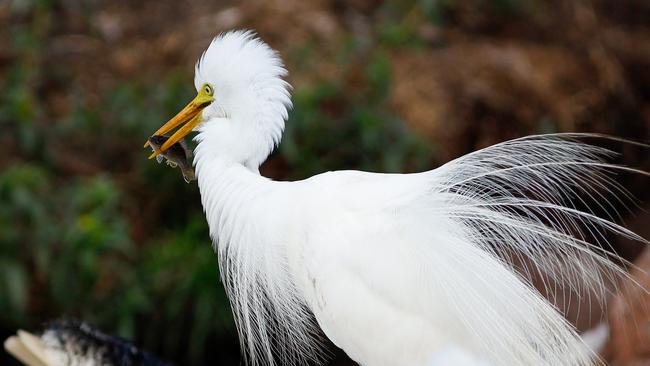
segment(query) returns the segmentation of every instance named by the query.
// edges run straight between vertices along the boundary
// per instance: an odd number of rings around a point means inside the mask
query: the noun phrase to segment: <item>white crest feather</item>
[[[250,31],[233,31],[217,35],[195,66],[195,86],[198,91],[204,83],[210,83],[214,89],[215,101],[203,111],[203,117],[208,122],[212,119],[222,119],[226,123],[205,123],[199,129],[207,134],[213,134],[212,154],[222,155],[226,151],[233,159],[256,170],[280,141],[291,103],[288,83],[282,79],[287,73],[277,52],[260,40]]]

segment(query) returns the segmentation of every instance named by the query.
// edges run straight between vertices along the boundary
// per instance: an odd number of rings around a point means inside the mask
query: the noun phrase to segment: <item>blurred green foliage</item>
[[[361,169],[371,171],[396,172],[423,170],[431,160],[431,151],[420,138],[406,128],[404,124],[391,110],[388,104],[388,95],[390,83],[390,66],[388,57],[380,50],[371,55],[369,60],[360,71],[355,68],[357,60],[353,55],[340,57],[341,78],[323,81],[310,88],[296,90],[293,97],[294,110],[290,116],[279,152],[290,165],[291,178],[303,178],[329,170],[342,169]],[[362,88],[360,93],[355,94],[347,92],[346,76],[356,72],[360,73]]]
[[[218,279],[217,263],[211,247],[206,223],[202,215],[195,187],[186,185],[177,173],[148,161],[140,147],[147,135],[186,101],[192,93],[190,76],[172,72],[164,76],[156,86],[146,85],[140,80],[118,80],[100,96],[99,105],[90,106],[84,92],[71,85],[70,91],[72,103],[69,113],[56,120],[51,119],[46,106],[41,103],[44,84],[49,81],[66,82],[65,70],[51,70],[41,54],[51,20],[48,2],[14,2],[16,15],[29,14],[31,21],[12,23],[11,52],[20,56],[7,66],[0,82],[0,126],[3,130],[1,141],[11,153],[10,159],[1,159],[0,182],[0,322],[3,333],[18,328],[38,328],[42,322],[61,317],[75,317],[96,325],[110,333],[137,340],[161,355],[188,364],[198,364],[205,360],[207,337],[234,336],[228,303]],[[143,205],[156,200],[153,214],[164,222],[147,222],[151,227],[135,227]],[[77,160],[93,169],[76,172],[64,163]],[[173,201],[196,203],[175,213]],[[134,231],[147,232],[134,241]],[[170,213],[171,217],[157,214],[156,210]],[[154,187],[141,195],[144,187]]]

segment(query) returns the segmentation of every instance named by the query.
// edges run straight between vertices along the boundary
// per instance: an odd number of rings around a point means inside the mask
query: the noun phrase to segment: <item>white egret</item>
[[[156,132],[159,136],[181,126],[162,147],[162,152],[193,131],[197,132],[194,162],[204,210],[245,353],[250,364],[301,364],[322,358],[318,327],[328,338],[361,365],[424,365],[437,360],[441,352],[454,348],[492,365],[588,365],[594,360],[572,325],[532,286],[532,277],[542,278],[548,289],[589,290],[603,296],[605,278],[625,275],[605,254],[606,233],[616,233],[645,243],[641,237],[610,221],[574,207],[572,200],[585,205],[610,205],[599,190],[613,194],[620,188],[608,173],[614,170],[633,170],[604,163],[610,151],[577,142],[578,135],[532,136],[502,143],[464,156],[433,170],[416,174],[384,174],[355,171],[333,171],[295,182],[276,182],[260,175],[258,168],[280,141],[291,103],[285,68],[278,54],[249,31],[233,31],[216,36],[196,65],[194,82],[198,95],[192,102]]]

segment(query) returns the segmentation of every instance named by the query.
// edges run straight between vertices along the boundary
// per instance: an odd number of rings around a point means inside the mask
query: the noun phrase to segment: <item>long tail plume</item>
[[[475,260],[480,261],[483,255],[501,264],[490,270],[486,261],[482,264],[484,293],[478,297],[475,287],[457,287],[449,291],[468,326],[478,329],[476,335],[503,334],[501,339],[479,340],[493,356],[497,364],[512,362],[534,362],[540,364],[592,364],[594,355],[589,353],[575,330],[533,285],[535,281],[551,299],[559,295],[596,296],[603,302],[611,290],[608,284],[616,284],[621,278],[628,277],[625,267],[631,264],[615,254],[609,240],[615,234],[644,244],[648,241],[613,221],[619,218],[617,207],[622,206],[616,200],[629,200],[630,194],[616,181],[617,173],[628,172],[650,175],[646,172],[606,162],[616,155],[610,150],[582,143],[578,139],[603,136],[576,134],[558,134],[534,136],[504,142],[467,155],[453,161],[430,173],[434,182],[432,196],[437,204],[430,204],[441,217],[449,217],[453,223],[447,236],[460,244],[480,249]],[[480,309],[464,307],[463,303],[478,304],[469,300],[476,295],[476,302],[485,300],[484,295],[497,293],[518,304],[519,309],[505,317],[490,313],[492,307],[488,306]],[[513,274],[520,280],[514,282],[509,276]]]

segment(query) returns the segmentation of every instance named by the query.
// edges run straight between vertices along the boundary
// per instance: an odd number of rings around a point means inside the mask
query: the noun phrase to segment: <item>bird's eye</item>
[[[203,90],[204,88],[204,93],[210,96],[214,95],[213,94],[213,90],[211,86],[207,84],[205,84]]]

